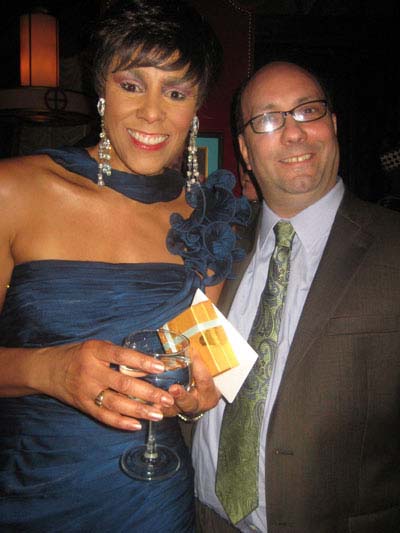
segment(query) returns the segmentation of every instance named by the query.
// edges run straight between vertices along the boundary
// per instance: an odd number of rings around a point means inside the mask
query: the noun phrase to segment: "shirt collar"
[[[289,220],[292,224],[300,241],[307,250],[311,250],[315,242],[330,232],[335,216],[343,197],[345,189],[342,178],[338,177],[337,183],[328,193],[313,204],[305,209]],[[268,238],[274,226],[281,218],[267,206],[264,200],[262,206],[262,218],[259,237],[259,244],[262,248]]]

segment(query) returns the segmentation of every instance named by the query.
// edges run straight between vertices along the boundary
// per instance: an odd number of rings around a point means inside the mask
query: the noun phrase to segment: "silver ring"
[[[106,389],[104,390],[102,390],[96,397],[94,401],[94,402],[98,407],[102,407],[104,398],[104,394]]]

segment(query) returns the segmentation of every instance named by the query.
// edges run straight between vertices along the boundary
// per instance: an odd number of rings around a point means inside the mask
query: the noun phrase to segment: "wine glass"
[[[122,346],[127,347],[156,358],[164,363],[165,371],[160,374],[148,374],[140,377],[157,387],[167,390],[173,384],[180,384],[188,390],[191,384],[191,363],[189,355],[189,340],[183,335],[161,328],[160,329],[139,331],[132,334],[125,338]],[[169,478],[180,469],[181,460],[175,451],[164,445],[156,445],[156,433],[153,421],[148,421],[148,429],[146,445],[127,449],[120,459],[121,469],[129,476],[135,479],[146,480],[160,480]],[[120,371],[131,376],[137,376],[138,370],[120,364]]]

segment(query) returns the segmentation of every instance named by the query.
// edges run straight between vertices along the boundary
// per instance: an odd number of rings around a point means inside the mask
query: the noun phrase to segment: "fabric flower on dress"
[[[186,201],[194,209],[189,218],[185,219],[177,213],[172,214],[170,219],[171,227],[167,236],[167,247],[170,252],[181,256],[184,260],[185,266],[195,270],[202,275],[205,286],[214,285],[231,276],[233,262],[243,259],[245,252],[238,245],[238,238],[232,226],[239,225],[247,226],[251,218],[251,210],[249,202],[243,197],[236,197],[233,192],[236,182],[235,176],[227,170],[217,170],[209,176],[203,184],[192,188],[186,195]]]

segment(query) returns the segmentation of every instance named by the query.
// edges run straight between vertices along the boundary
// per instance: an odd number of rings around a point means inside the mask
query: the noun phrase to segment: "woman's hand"
[[[33,383],[33,388],[58,399],[63,402],[70,405],[112,427],[128,430],[141,430],[140,418],[158,421],[163,418],[162,408],[172,407],[174,399],[167,391],[157,388],[141,379],[127,375],[110,368],[110,363],[132,367],[139,370],[138,376],[150,373],[161,373],[164,369],[163,364],[153,358],[127,348],[123,348],[108,342],[96,340],[90,340],[82,343],[41,349],[36,359],[37,366],[33,369],[36,376],[44,369],[39,378],[40,388]],[[103,391],[102,400],[99,405],[94,401]]]
[[[207,367],[199,355],[192,350],[191,354],[192,364],[192,372],[195,385],[190,391],[186,391],[181,385],[172,385],[169,389],[170,394],[175,398],[175,406],[172,408],[164,409],[165,416],[176,416],[179,412],[189,417],[193,417],[214,407],[218,402],[221,395],[214,383],[214,381]]]

